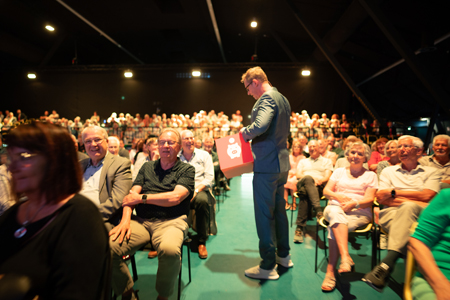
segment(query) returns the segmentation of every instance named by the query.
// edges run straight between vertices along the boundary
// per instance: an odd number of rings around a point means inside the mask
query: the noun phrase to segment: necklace
[[[27,232],[27,230],[26,228],[30,222],[32,222],[37,215],[45,205],[47,203],[44,203],[36,212],[32,217],[33,218],[28,219],[23,222],[21,227],[14,232],[14,237],[18,239],[23,237]],[[28,211],[27,209],[27,214],[25,215],[28,215]]]

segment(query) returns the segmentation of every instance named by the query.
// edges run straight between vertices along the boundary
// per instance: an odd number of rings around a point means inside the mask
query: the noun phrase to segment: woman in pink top
[[[374,148],[373,146],[373,151],[370,158],[368,162],[369,168],[369,170],[376,172],[377,168],[379,162],[386,160],[389,160],[389,157],[385,156],[385,151],[384,151],[386,143],[388,142],[388,139],[384,138],[379,138],[375,143]]]
[[[298,140],[294,140],[292,147],[292,151],[289,157],[290,163],[290,169],[287,182],[285,185],[285,190],[284,197],[286,201],[286,210],[290,209],[295,211],[296,205],[295,199],[293,195],[297,190],[296,186],[298,181],[296,175],[298,162],[306,157],[302,154],[303,148],[301,144]],[[289,190],[294,203],[290,206],[288,200],[289,195]]]
[[[364,168],[362,163],[366,162],[370,155],[370,148],[365,144],[361,142],[356,142],[346,147],[345,155],[351,166],[336,169],[330,178],[323,192],[330,201],[324,211],[324,218],[328,221],[329,257],[325,278],[322,284],[322,290],[328,292],[334,290],[336,284],[335,273],[335,266],[340,255],[341,260],[338,272],[339,274],[353,271],[354,263],[348,251],[348,232],[370,222],[372,218],[371,206],[378,186],[378,180],[376,174]]]

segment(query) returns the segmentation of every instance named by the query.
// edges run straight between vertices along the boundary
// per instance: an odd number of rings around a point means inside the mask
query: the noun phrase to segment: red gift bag
[[[216,144],[217,152],[219,159],[220,167],[222,171],[227,178],[230,178],[241,175],[245,173],[253,172],[253,157],[251,149],[250,143],[246,142],[245,141],[241,133],[237,133],[239,134],[232,135],[222,138],[215,140]]]

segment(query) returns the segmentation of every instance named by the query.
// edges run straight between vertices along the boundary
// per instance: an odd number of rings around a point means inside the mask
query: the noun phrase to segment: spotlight
[[[50,25],[46,25],[45,28],[49,31],[53,31],[56,29]]]
[[[201,72],[197,70],[195,70],[192,72],[192,76],[195,77],[200,77],[201,76]]]
[[[252,21],[250,25],[251,25],[252,28],[256,28],[257,26],[257,22],[256,21]]]
[[[28,78],[31,79],[36,79],[36,77],[37,77],[35,73],[29,72],[27,75]]]
[[[124,76],[127,78],[129,78],[133,77],[133,73],[129,70],[128,70],[124,72]]]
[[[301,75],[304,76],[310,76],[311,74],[311,70],[310,72],[309,68],[305,68],[301,70]]]

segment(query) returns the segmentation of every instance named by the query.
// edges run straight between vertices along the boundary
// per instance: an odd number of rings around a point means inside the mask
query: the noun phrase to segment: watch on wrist
[[[396,192],[394,188],[391,192],[391,197],[394,198],[396,197]]]
[[[195,193],[197,193],[198,195],[199,190],[197,189],[195,189]]]
[[[143,204],[147,204],[147,194],[143,194],[145,195],[142,195],[141,199]]]

